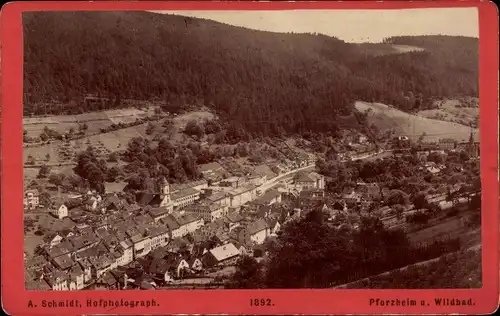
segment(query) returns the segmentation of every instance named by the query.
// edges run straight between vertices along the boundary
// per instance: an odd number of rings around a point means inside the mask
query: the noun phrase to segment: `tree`
[[[51,197],[49,193],[45,191],[43,192],[41,192],[39,198],[39,204],[42,205],[47,208],[50,208],[52,205]]]
[[[264,273],[263,275],[262,265],[257,262],[254,258],[247,256],[242,256],[239,260],[236,266],[236,271],[225,284],[225,288],[246,289],[256,289],[265,287],[264,280]]]
[[[34,165],[35,163],[36,162],[34,157],[30,155],[27,158],[26,164],[29,165]]]
[[[400,190],[393,190],[391,191],[390,191],[388,196],[387,199],[387,205],[390,206],[397,205],[395,204],[408,205],[409,203],[409,196],[404,192]]]
[[[146,129],[145,131],[146,135],[151,135],[153,134],[155,130],[155,127],[150,121],[147,125]]]
[[[39,170],[38,176],[36,177],[41,178],[47,178],[50,172],[50,167],[49,167],[46,165],[42,165]]]
[[[49,138],[49,136],[44,132],[43,131],[40,135],[40,138],[42,142],[44,142],[48,140]]]
[[[195,120],[190,120],[186,125],[184,132],[189,135],[192,136],[202,137],[203,136],[205,132],[203,126],[200,124]]]
[[[110,162],[117,162],[119,158],[119,156],[117,152],[113,152],[109,155],[108,160]]]
[[[50,161],[51,156],[50,155],[48,152],[45,157],[46,162],[47,161]]]
[[[61,186],[63,182],[65,179],[65,175],[61,173],[50,173],[49,178],[49,182],[57,186]]]
[[[415,209],[421,209],[426,207],[427,203],[426,197],[425,193],[421,192],[420,192],[412,197],[412,202],[414,205]]]

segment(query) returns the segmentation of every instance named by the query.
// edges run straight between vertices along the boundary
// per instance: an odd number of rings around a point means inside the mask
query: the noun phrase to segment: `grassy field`
[[[99,132],[101,128],[106,128],[113,124],[132,122],[139,118],[143,118],[153,114],[151,109],[146,109],[142,110],[134,108],[126,108],[126,109],[102,111],[98,112],[93,112],[76,115],[65,115],[41,117],[25,118],[23,120],[23,127],[27,132],[29,137],[38,137],[43,130],[45,126],[55,130],[62,134],[68,132],[72,126],[77,131],[80,124],[87,123],[89,133]]]
[[[479,112],[478,99],[473,99],[471,106],[464,106],[463,102],[456,100],[446,100],[438,104],[439,108],[430,110],[423,110],[418,112],[418,115],[424,117],[432,119],[436,119],[444,121],[454,122],[468,126],[473,123],[475,127],[479,118]]]
[[[376,103],[371,103],[358,101],[355,105],[357,110],[368,113],[368,120],[370,124],[374,124],[381,132],[392,130],[398,135],[403,135],[415,140],[425,133],[424,141],[437,141],[442,138],[451,138],[460,141],[467,141],[470,134],[470,127],[457,123],[428,118],[416,115],[409,114],[384,104]],[[479,130],[475,128],[475,137],[479,140]]]

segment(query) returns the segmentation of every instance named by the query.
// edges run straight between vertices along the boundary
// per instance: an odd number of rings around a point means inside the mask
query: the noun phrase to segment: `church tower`
[[[168,182],[165,177],[162,177],[159,182],[158,184],[161,197],[162,201],[160,204],[160,207],[166,207],[170,214],[173,210],[173,202],[171,201],[170,190],[170,186]]]

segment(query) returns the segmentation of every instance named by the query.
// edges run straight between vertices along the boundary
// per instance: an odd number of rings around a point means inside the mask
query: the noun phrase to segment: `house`
[[[207,189],[206,193],[206,197],[205,197],[207,202],[213,204],[217,204],[223,206],[230,206],[230,195],[226,192],[215,192]]]
[[[202,261],[198,258],[192,256],[192,257],[187,260],[187,262],[191,270],[195,272],[201,272],[203,269],[203,265]]]
[[[267,218],[266,221],[269,228],[269,236],[277,236],[277,234],[280,230],[281,229],[281,225],[278,219],[276,218]]]
[[[66,291],[68,290],[68,286],[67,277],[66,273],[59,270],[55,270],[51,273],[48,273],[44,275],[44,279],[48,284],[53,291]]]
[[[212,185],[217,185],[225,176],[228,172],[222,166],[222,165],[216,162],[211,162],[213,163],[203,164],[198,167],[204,178]]]
[[[23,202],[25,210],[26,209],[34,209],[38,207],[39,205],[39,192],[36,188],[31,190],[26,190],[24,193],[24,197]]]
[[[75,264],[69,269],[68,274],[68,278],[69,290],[80,290],[84,288],[85,286],[85,276],[84,271],[80,265],[79,264]]]
[[[175,217],[178,224],[179,224],[180,236],[181,237],[182,237],[194,232],[200,228],[204,225],[204,220],[202,216],[191,214],[184,214],[186,215],[177,216]]]
[[[253,185],[247,185],[249,186],[240,187],[229,192],[230,202],[230,206],[233,207],[238,207],[247,203],[251,201],[257,197],[257,186]]]
[[[152,275],[154,280],[158,282],[159,284],[166,283],[170,283],[174,281],[174,277],[172,271],[170,263],[166,260],[162,258],[154,258],[151,262],[148,268],[148,272]]]
[[[69,269],[74,265],[74,261],[72,259],[70,254],[64,254],[66,255],[59,256],[55,258],[52,259],[52,264],[58,269],[62,271],[68,270]]]
[[[201,198],[200,197],[201,192],[195,189],[191,188],[187,188],[178,191],[171,194],[171,199],[173,203],[173,206],[177,208],[183,208],[194,203]]]
[[[169,210],[167,208],[163,207],[159,207],[155,208],[150,208],[148,211],[149,214],[153,219],[156,222],[170,214]]]
[[[111,271],[105,271],[96,282],[96,285],[100,285],[105,287],[106,289],[111,290],[119,290],[121,287],[119,280]]]
[[[275,203],[280,203],[282,199],[282,195],[281,192],[277,191],[278,190],[271,189],[253,201],[252,200],[251,204],[256,205],[267,205],[267,206],[271,205]]]
[[[170,230],[169,230],[168,226],[154,226],[150,227],[149,235],[151,239],[151,248],[152,250],[158,247],[164,246],[168,243]]]
[[[299,188],[301,188],[298,190],[315,188],[320,189],[324,189],[325,185],[325,183],[324,176],[317,174],[319,173],[312,172],[308,174],[306,173],[300,172],[302,173],[298,173],[294,179],[294,185]]]
[[[97,209],[97,207],[98,203],[96,199],[89,199],[84,202],[84,209],[88,211],[93,211]]]
[[[207,267],[220,266],[231,265],[235,264],[240,256],[239,250],[231,243],[230,243],[212,249],[203,255],[202,259],[203,265]]]
[[[239,227],[244,219],[239,213],[234,212],[226,215],[225,220],[228,225],[229,232],[230,231],[231,231],[237,227]]]
[[[116,268],[117,266],[117,260],[112,255],[108,254],[105,254],[99,257],[94,257],[88,258],[88,259],[92,265],[92,274],[94,278],[98,279],[106,272]]]
[[[300,199],[323,198],[324,198],[325,194],[324,190],[315,188],[307,188],[300,191],[299,196]]]
[[[92,265],[90,261],[87,259],[86,258],[79,260],[78,263],[82,269],[84,277],[84,282],[85,284],[90,282],[92,279]]]
[[[271,169],[268,165],[264,164],[256,165],[252,173],[261,177],[264,179],[264,182],[269,181],[277,176],[277,174],[271,170]]]
[[[169,229],[170,234],[170,238],[173,239],[182,237],[182,233],[180,229],[180,226],[175,217],[171,214],[167,216],[163,218],[162,218],[160,223],[166,225]]]
[[[143,230],[141,231],[136,227],[132,227],[125,232],[129,237],[129,238],[133,245],[134,258],[143,257],[149,253],[151,249],[151,240],[149,236],[148,237],[148,232]]]
[[[199,170],[204,176],[212,173],[225,172],[227,171],[222,167],[222,165],[217,162],[210,162],[212,163],[203,164],[199,166]]]
[[[229,210],[228,205],[223,205],[216,203],[209,203],[208,202],[191,205],[184,210],[185,214],[190,214],[203,219],[205,223],[213,221],[223,217],[228,214]]]
[[[122,202],[114,193],[113,195],[109,195],[105,197],[105,198],[102,202],[100,207],[102,212],[113,211],[121,210],[122,209],[126,207],[125,202],[124,204],[125,201]]]
[[[63,237],[56,233],[52,233],[45,235],[43,238],[44,242],[50,246],[51,247],[53,247],[57,245],[62,241]]]
[[[265,239],[270,235],[270,229],[267,223],[264,219],[259,219],[259,220],[249,223],[246,228],[247,231],[251,241],[257,244],[261,244],[264,243]]]
[[[438,145],[441,150],[454,150],[457,146],[457,142],[453,139],[449,138],[439,139]]]
[[[54,216],[59,219],[62,219],[68,216],[68,209],[66,205],[65,204],[61,204],[50,210],[50,213]]]
[[[154,257],[146,268],[147,271],[163,281],[168,282],[173,281],[173,279],[182,278],[186,271],[190,269],[190,266],[187,261],[178,255],[172,254],[167,254],[166,256],[160,257],[158,256]],[[148,265],[148,263],[145,264]]]

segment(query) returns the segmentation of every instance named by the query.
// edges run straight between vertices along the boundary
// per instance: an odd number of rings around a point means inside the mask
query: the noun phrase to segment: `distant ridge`
[[[388,39],[384,43],[368,45],[351,44],[326,35],[298,34],[282,34],[252,30],[201,19],[146,12],[32,12],[23,14],[25,50],[25,114],[40,114],[48,110],[39,103],[57,101],[58,106],[50,106],[50,112],[71,114],[95,110],[81,101],[84,94],[107,96],[112,101],[98,106],[105,108],[121,107],[120,100],[127,98],[143,100],[162,100],[169,106],[180,104],[202,104],[211,108],[228,121],[234,130],[243,129],[254,135],[279,135],[297,132],[336,132],[346,120],[339,119],[355,113],[354,101],[360,100],[390,104],[404,111],[420,110],[435,99],[459,96],[477,96],[478,78],[478,38],[440,36],[396,37]],[[393,52],[394,44],[421,48],[423,51]]]

